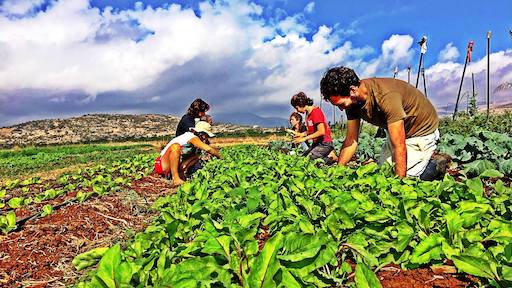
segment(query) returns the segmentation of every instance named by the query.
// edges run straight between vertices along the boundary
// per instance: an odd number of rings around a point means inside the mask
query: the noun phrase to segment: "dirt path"
[[[118,243],[123,243],[148,226],[157,213],[150,209],[151,204],[160,196],[175,192],[168,188],[169,183],[162,178],[149,176],[140,180],[132,182],[132,186],[120,192],[89,200],[84,203],[65,206],[48,216],[27,222],[19,232],[13,232],[0,238],[0,287],[66,287],[75,282],[87,272],[76,272],[70,261],[77,255],[97,247],[106,247]]]

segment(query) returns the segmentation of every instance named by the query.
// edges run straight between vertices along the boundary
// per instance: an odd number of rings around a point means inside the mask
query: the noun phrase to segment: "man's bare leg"
[[[196,164],[200,159],[200,155],[198,154],[195,154],[191,155],[181,162],[183,163],[180,164],[181,172],[182,170],[184,174],[186,174],[189,168]]]

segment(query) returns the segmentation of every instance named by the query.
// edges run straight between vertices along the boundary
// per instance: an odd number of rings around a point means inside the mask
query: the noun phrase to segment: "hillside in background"
[[[161,138],[169,138],[173,137],[180,117],[155,114],[133,115],[107,114],[89,114],[83,116],[64,119],[51,119],[32,121],[8,127],[0,128],[0,148],[11,148],[17,146],[66,144],[75,143],[85,143],[105,141],[139,140]],[[253,127],[230,124],[220,124],[216,118],[213,128],[214,133],[241,132]],[[260,129],[264,131],[270,132],[274,129]]]

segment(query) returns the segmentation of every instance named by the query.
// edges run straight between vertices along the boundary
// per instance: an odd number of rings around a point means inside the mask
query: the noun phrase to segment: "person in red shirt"
[[[310,148],[302,155],[307,155],[312,159],[321,159],[326,163],[330,163],[329,154],[333,151],[334,147],[332,142],[331,131],[323,112],[319,107],[313,105],[313,101],[311,98],[307,97],[305,93],[299,92],[291,98],[291,105],[300,113],[306,113],[306,120],[307,132],[300,134],[300,133],[296,135],[293,141],[295,143],[301,143],[310,140],[313,142]]]

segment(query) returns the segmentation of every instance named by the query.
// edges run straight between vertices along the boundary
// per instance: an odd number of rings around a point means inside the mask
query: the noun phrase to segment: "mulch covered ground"
[[[443,271],[433,271],[434,268],[427,267],[404,271],[395,265],[388,265],[380,270],[377,274],[377,276],[381,282],[382,286],[386,288],[406,288],[410,287],[419,288],[430,288],[471,287],[478,287],[478,279],[474,277],[462,274],[453,273],[449,271],[451,273],[443,273]],[[454,267],[448,270],[454,270]]]
[[[131,187],[117,193],[112,193],[103,197],[90,199],[84,203],[64,206],[45,217],[29,221],[17,232],[13,232],[0,238],[0,287],[67,287],[83,276],[87,272],[76,272],[70,261],[77,255],[97,247],[106,247],[132,238],[137,232],[141,231],[150,224],[156,213],[150,209],[151,204],[160,196],[169,194],[175,191],[168,188],[170,183],[163,179],[150,176],[133,182]],[[53,201],[65,201],[67,197],[62,197]],[[19,216],[26,214],[20,209]]]

